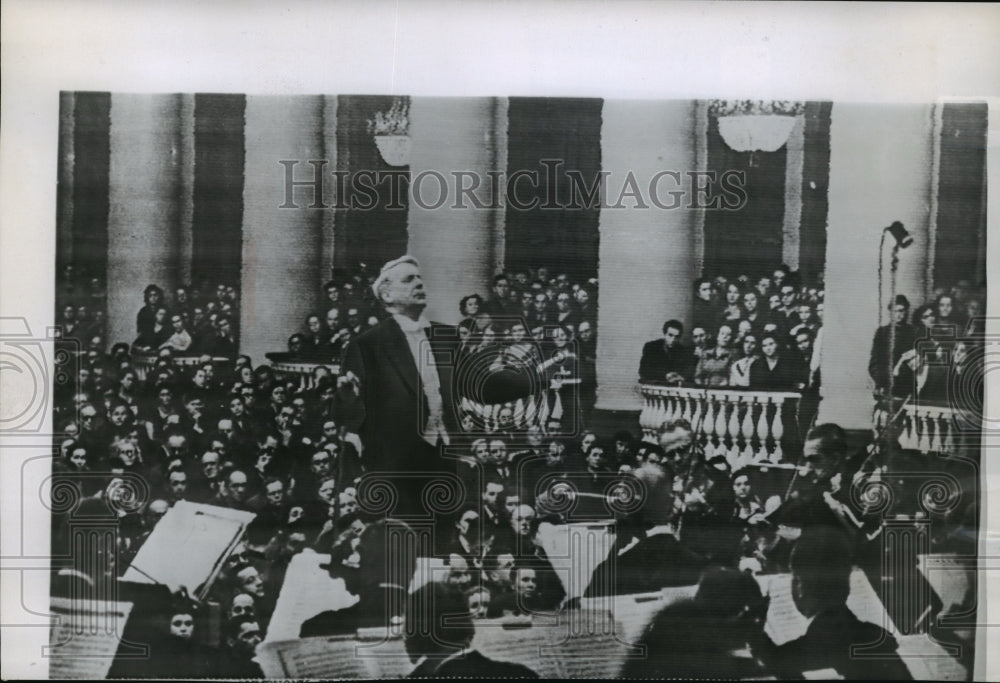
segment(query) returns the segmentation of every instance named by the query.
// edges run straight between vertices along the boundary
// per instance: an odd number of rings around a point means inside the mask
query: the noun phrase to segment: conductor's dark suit
[[[423,439],[423,431],[428,419],[428,406],[419,371],[403,331],[394,318],[389,317],[350,341],[345,350],[342,372],[352,371],[360,380],[360,395],[356,401],[343,404],[341,413],[348,430],[360,434],[364,447],[363,461],[367,471],[422,471],[438,469],[441,465],[436,449]],[[453,391],[454,361],[450,358],[459,341],[457,328],[433,323],[427,331],[429,348],[433,351],[440,381],[444,425],[451,436],[458,433]]]
[[[454,462],[441,457],[441,436],[430,437],[434,445],[425,440],[423,433],[428,422],[429,408],[420,372],[412,354],[405,334],[396,320],[390,317],[354,338],[345,349],[341,372],[353,372],[360,380],[360,394],[356,400],[342,400],[341,417],[348,429],[360,434],[364,447],[362,462],[367,472],[426,473],[454,473]],[[467,377],[462,365],[456,365],[460,340],[456,327],[433,323],[425,331],[429,346],[421,347],[432,351],[439,379],[443,424],[452,440],[459,434],[456,386],[466,396],[482,403],[498,403],[526,395],[535,383],[525,373],[507,370],[490,374],[480,371]],[[411,480],[408,493],[417,495],[424,484]]]

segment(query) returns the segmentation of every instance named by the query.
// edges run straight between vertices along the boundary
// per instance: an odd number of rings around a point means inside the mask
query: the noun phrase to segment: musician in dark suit
[[[385,264],[372,288],[390,316],[351,340],[346,349],[338,384],[343,418],[348,430],[359,433],[364,446],[363,463],[367,471],[384,473],[384,480],[394,485],[398,499],[396,515],[423,513],[420,492],[430,479],[454,471],[454,464],[440,456],[440,447],[450,443],[453,434],[459,434],[456,386],[462,386],[466,396],[481,403],[499,403],[527,395],[534,385],[530,368],[506,368],[464,379],[461,365],[455,365],[460,338],[456,327],[429,322],[423,315],[427,300],[418,262],[408,255]]]
[[[890,633],[875,623],[861,621],[847,605],[853,562],[852,544],[846,531],[831,527],[815,527],[804,532],[792,553],[791,560],[793,601],[801,614],[811,620],[806,635],[777,647],[766,637],[754,647],[754,651],[779,677],[787,679],[800,676],[805,672],[832,669],[842,678],[872,680],[911,680],[912,676],[897,652],[898,642]],[[864,654],[856,654],[855,648],[861,649]]]

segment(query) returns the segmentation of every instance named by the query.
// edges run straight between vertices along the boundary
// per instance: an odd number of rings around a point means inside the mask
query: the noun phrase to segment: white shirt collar
[[[408,317],[400,314],[393,314],[393,317],[404,332],[414,332],[423,330],[430,327],[430,323],[423,314],[415,321]]]

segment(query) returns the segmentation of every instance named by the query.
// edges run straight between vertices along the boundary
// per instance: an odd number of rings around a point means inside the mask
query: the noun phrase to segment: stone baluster
[[[758,401],[760,408],[760,413],[757,420],[756,431],[756,437],[759,442],[759,447],[755,456],[756,461],[764,461],[768,459],[767,440],[769,432],[768,415],[767,416],[769,401],[767,395],[758,395]]]
[[[900,446],[905,450],[919,450],[919,443],[917,433],[916,417],[914,415],[912,406],[907,406],[901,418],[903,423],[900,438]]]
[[[953,416],[952,414],[942,413],[941,424],[944,434],[941,441],[942,445],[942,452],[948,454],[954,453],[954,438],[952,428]]]
[[[739,441],[740,429],[739,414],[741,405],[741,401],[738,394],[732,394],[727,398],[731,404],[731,409],[730,416],[727,427],[727,431],[730,442],[730,447],[727,456],[731,462],[735,462],[739,455]]]
[[[706,407],[703,419],[700,425],[700,432],[703,437],[703,442],[707,452],[711,444],[711,433],[714,428],[715,412],[714,402],[711,396],[705,395],[704,399]]]
[[[688,393],[684,397],[684,410],[681,418],[693,424],[694,420],[694,414],[692,404],[692,398]]]
[[[660,399],[663,409],[662,415],[665,422],[671,420],[674,410],[674,406],[675,396],[665,391],[661,395]]]
[[[770,460],[775,463],[781,462],[783,458],[783,454],[781,444],[784,429],[782,417],[784,402],[784,396],[775,396],[771,398],[775,408],[773,420],[771,424],[771,432],[774,442],[774,450],[771,455]]]
[[[666,389],[661,389],[658,395],[658,406],[657,423],[654,427],[654,429],[658,429],[665,422],[669,421],[670,417],[668,398]]]
[[[522,429],[528,426],[528,422],[525,420],[524,399],[519,397],[514,403],[514,424],[517,425],[518,429]]]
[[[727,411],[730,405],[725,394],[717,394],[718,403],[719,403],[714,426],[714,431],[718,440],[718,444],[716,450],[716,455],[726,456],[727,452],[725,443],[727,436]]]
[[[754,423],[753,416],[755,401],[753,395],[749,395],[744,398],[746,406],[742,423],[742,434],[744,442],[744,447],[741,457],[744,461],[749,462],[753,459],[753,454],[752,441],[754,434]]]
[[[648,390],[643,388],[642,392],[643,402],[639,417],[639,423],[641,431],[645,434],[649,431],[650,418],[651,400]]]
[[[931,444],[933,421],[929,412],[925,409],[921,409],[918,413],[919,422],[921,430],[921,441],[922,447],[921,452],[927,455],[931,450]]]
[[[936,418],[928,416],[929,422],[932,428],[932,432],[929,446],[931,453],[942,453],[943,449],[941,436],[944,422],[944,417],[943,412],[939,412]]]

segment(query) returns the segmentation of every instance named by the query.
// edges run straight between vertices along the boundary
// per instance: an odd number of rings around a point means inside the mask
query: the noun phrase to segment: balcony
[[[309,391],[315,389],[321,377],[327,374],[336,377],[339,373],[340,368],[338,363],[328,362],[318,359],[307,358],[301,355],[284,352],[273,352],[264,354],[269,361],[274,372],[280,379],[291,379],[298,382],[298,391]]]
[[[963,451],[963,446],[968,444],[970,435],[974,436],[980,427],[976,422],[977,416],[950,406],[918,402],[911,402],[901,406],[897,403],[895,409],[899,412],[896,428],[900,449],[916,451],[926,455],[953,455]],[[883,402],[875,406],[873,414],[873,423],[877,432],[881,432],[885,428],[889,415]]]
[[[746,391],[724,388],[712,389],[642,384],[640,388],[644,400],[639,422],[645,440],[655,441],[662,423],[678,419],[687,420],[694,427],[696,439],[704,446],[706,457],[724,456],[734,470],[747,464],[782,463],[791,450],[796,450],[802,445],[799,432],[801,393]]]
[[[220,366],[232,365],[232,359],[227,357],[216,357],[205,355],[173,355],[171,359],[173,366],[180,369],[189,369],[205,362],[211,362]],[[145,381],[150,372],[156,365],[159,358],[158,354],[132,353],[131,358],[131,364],[137,378],[141,381]]]

